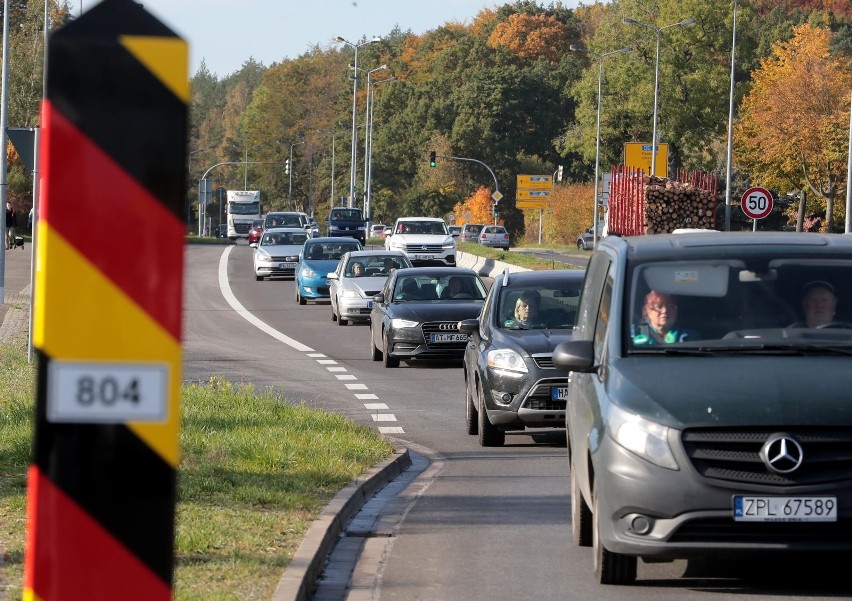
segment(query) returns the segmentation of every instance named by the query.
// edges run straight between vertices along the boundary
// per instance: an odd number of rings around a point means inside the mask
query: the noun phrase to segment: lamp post
[[[603,59],[607,56],[631,52],[632,48],[628,47],[606,53],[598,54],[584,47],[571,44],[569,48],[573,51],[587,53],[596,58],[598,62],[597,116],[596,135],[596,143],[594,183],[593,242],[593,249],[597,243],[599,215],[598,209],[599,199],[599,191],[598,187],[599,183],[599,165],[600,143],[601,102],[602,88],[602,73]]]
[[[190,180],[192,176],[192,171],[191,167],[193,155],[210,150],[211,149],[200,149],[192,151],[188,154],[188,171]],[[190,204],[191,202],[188,194],[187,193],[186,205],[185,209],[187,221],[187,226],[188,230],[191,230],[191,215]],[[191,185],[187,187],[191,189]]]
[[[288,199],[288,203],[291,209],[294,209],[292,198],[292,189],[293,165],[293,150],[294,146],[304,144],[304,140],[299,142],[292,143],[290,144],[289,167],[289,176]]]
[[[348,207],[353,207],[355,191],[356,166],[357,158],[357,132],[356,128],[357,108],[358,58],[358,51],[360,47],[381,41],[381,38],[377,36],[370,40],[358,44],[354,44],[339,36],[338,36],[335,41],[351,46],[354,50],[353,77],[353,96],[352,119],[352,133],[349,198]]]
[[[730,231],[731,209],[732,162],[733,128],[734,100],[735,66],[736,35],[737,17],[737,0],[734,0],[733,9],[733,27],[731,57],[730,86],[729,97],[729,116],[727,136],[726,167],[725,220],[725,231]]]
[[[364,182],[364,212],[365,218],[369,218],[369,197],[368,193],[369,183],[371,133],[372,109],[371,78],[372,73],[379,71],[388,70],[388,66],[385,64],[367,72],[365,123]]]
[[[656,49],[655,70],[654,93],[653,125],[652,152],[651,175],[655,175],[656,163],[657,135],[658,93],[659,60],[660,48],[660,39],[662,31],[673,27],[684,26],[689,26],[695,23],[694,19],[688,19],[672,24],[661,27],[624,17],[622,23],[633,25],[640,25],[654,30],[656,34]]]

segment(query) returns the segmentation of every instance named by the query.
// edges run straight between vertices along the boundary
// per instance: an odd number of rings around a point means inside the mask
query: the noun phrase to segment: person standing
[[[17,214],[10,201],[7,201],[6,206],[6,248],[11,250],[14,246],[15,231],[17,227]]]

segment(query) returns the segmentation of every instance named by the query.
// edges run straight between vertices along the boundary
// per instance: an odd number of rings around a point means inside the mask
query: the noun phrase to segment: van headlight
[[[658,466],[673,470],[680,470],[667,440],[670,428],[645,419],[611,404],[609,415],[609,432],[611,436],[619,445]]]

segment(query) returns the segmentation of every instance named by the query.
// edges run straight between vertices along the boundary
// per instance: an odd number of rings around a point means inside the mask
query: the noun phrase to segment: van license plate
[[[551,387],[551,396],[552,400],[567,400],[568,394],[568,387]]]
[[[780,522],[837,522],[837,504],[836,497],[772,497],[750,496],[733,496],[733,516],[735,521]]]
[[[431,260],[433,259],[433,255],[419,254],[418,254],[414,256],[415,260]]]

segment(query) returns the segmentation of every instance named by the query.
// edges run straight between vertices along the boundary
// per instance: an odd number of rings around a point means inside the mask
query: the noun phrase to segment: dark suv
[[[565,406],[568,384],[567,376],[554,369],[551,356],[556,344],[571,340],[577,306],[584,275],[583,270],[550,270],[505,273],[496,278],[479,318],[461,321],[459,331],[470,334],[464,357],[464,370],[466,386],[466,425],[468,434],[478,434],[481,446],[499,446],[504,443],[506,431],[523,431],[527,428],[560,428],[564,426]],[[536,313],[519,320],[516,309],[523,302],[537,305]]]
[[[360,242],[362,246],[365,245],[367,236],[367,224],[361,208],[333,207],[330,212],[328,220],[328,236],[333,237],[344,237],[355,238]]]
[[[577,545],[594,547],[594,573],[601,584],[626,584],[637,578],[637,557],[652,561],[700,557],[735,558],[739,555],[798,552],[835,554],[852,551],[852,304],[839,301],[852,298],[852,236],[796,233],[708,232],[630,237],[609,236],[600,242],[589,261],[573,341],[557,346],[553,363],[571,377],[566,412],[571,472],[572,535]]]

